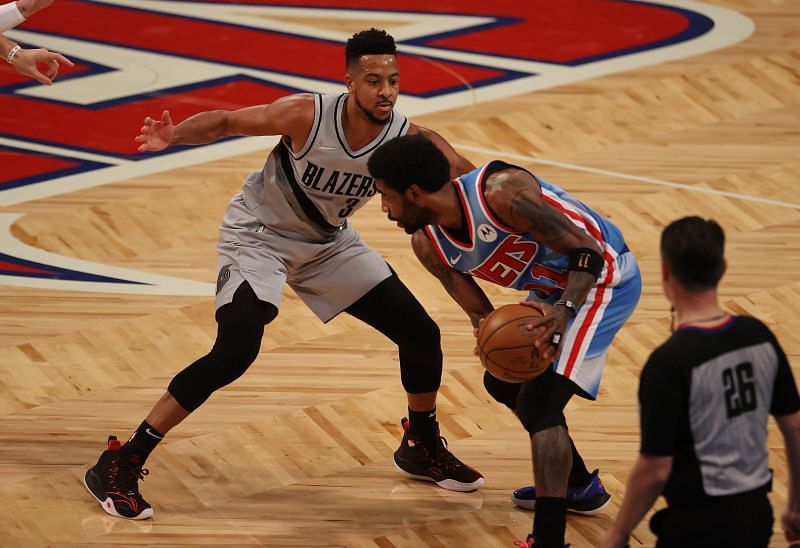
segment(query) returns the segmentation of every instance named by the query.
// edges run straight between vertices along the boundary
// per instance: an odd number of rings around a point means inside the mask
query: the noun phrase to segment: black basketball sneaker
[[[153,511],[149,503],[142,498],[138,488],[138,480],[142,479],[149,473],[147,469],[142,468],[141,457],[135,454],[130,458],[125,458],[117,452],[121,445],[115,436],[108,436],[108,449],[102,453],[96,465],[88,470],[84,477],[84,484],[91,494],[97,499],[104,511],[113,516],[135,520],[140,520],[149,518],[153,515]]]
[[[445,489],[464,492],[476,490],[484,484],[484,477],[474,469],[463,463],[448,450],[445,438],[437,435],[437,441],[433,444],[427,444],[409,435],[407,418],[403,418],[401,422],[404,432],[400,447],[394,454],[394,461],[398,469],[414,478],[434,482],[439,486]]]

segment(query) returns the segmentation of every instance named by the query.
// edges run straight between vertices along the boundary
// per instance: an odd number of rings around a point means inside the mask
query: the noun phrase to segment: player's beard
[[[391,120],[391,116],[387,116],[384,120],[377,117],[361,103],[357,96],[353,96],[354,99],[357,106],[367,118],[371,122],[375,124],[380,126],[385,125]]]
[[[404,231],[408,234],[413,234],[417,231],[428,225],[433,224],[434,218],[433,212],[429,209],[420,207],[414,204],[409,201],[405,201],[404,204],[405,219],[403,221],[403,225]]]

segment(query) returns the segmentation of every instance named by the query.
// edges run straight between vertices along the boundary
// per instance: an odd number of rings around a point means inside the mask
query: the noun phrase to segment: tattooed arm
[[[567,216],[547,203],[542,198],[541,188],[536,179],[528,172],[514,167],[493,173],[487,181],[485,195],[488,204],[503,223],[519,231],[527,232],[537,241],[556,252],[566,255],[571,251],[578,248],[592,248],[601,254],[602,251],[597,241],[575,225]],[[547,325],[537,342],[537,346],[541,347],[548,344],[555,332],[563,333],[572,312],[564,306],[550,307],[532,305],[547,314],[541,322],[535,322],[532,326]],[[577,306],[583,303],[596,281],[594,276],[586,272],[570,271],[562,298],[572,302]],[[553,345],[545,353],[552,357],[557,353],[558,347]]]
[[[493,310],[493,306],[484,293],[472,277],[462,273],[446,265],[437,254],[432,243],[423,230],[418,230],[412,237],[412,247],[417,257],[427,270],[437,277],[448,293],[461,307],[468,315],[472,323],[473,327],[477,328],[480,320]]]

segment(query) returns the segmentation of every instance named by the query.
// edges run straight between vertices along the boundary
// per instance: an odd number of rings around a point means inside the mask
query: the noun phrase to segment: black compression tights
[[[417,394],[438,391],[442,373],[442,356],[439,328],[394,272],[390,277],[384,280],[345,311],[376,329],[398,345],[402,384],[408,393]]]
[[[192,412],[208,399],[213,392],[229,384],[241,376],[255,360],[259,351],[265,324],[269,323],[277,314],[277,309],[272,305],[259,300],[248,283],[244,282],[237,290],[232,302],[220,308],[217,314],[218,327],[217,338],[210,352],[193,363],[175,376],[168,387],[168,391],[185,410]]]
[[[277,316],[277,310],[273,305],[259,301],[249,284],[245,281],[237,290],[231,303],[220,308],[217,314],[218,328],[217,338],[211,352],[199,359],[175,376],[167,389],[184,409],[192,413],[215,391],[231,383],[243,374],[257,357],[265,325]],[[402,382],[406,391],[413,394],[432,392],[438,390],[442,372],[442,357],[439,329],[420,304],[394,273],[345,310],[350,314],[378,330],[398,345]]]

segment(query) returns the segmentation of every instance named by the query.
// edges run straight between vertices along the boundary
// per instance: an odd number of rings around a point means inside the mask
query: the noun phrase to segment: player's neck
[[[348,97],[342,112],[342,125],[344,132],[344,136],[350,149],[354,151],[359,150],[371,142],[384,129],[384,125],[377,124],[366,116],[360,109],[352,97]]]
[[[465,214],[454,185],[448,182],[443,188],[434,194],[435,205],[432,208],[437,217],[436,223],[449,229],[456,231],[462,231],[465,227]]]

